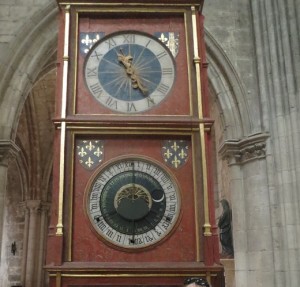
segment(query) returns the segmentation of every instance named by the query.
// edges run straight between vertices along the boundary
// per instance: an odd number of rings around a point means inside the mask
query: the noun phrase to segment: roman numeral
[[[89,87],[92,93],[98,96],[102,96],[100,95],[104,92],[103,91],[102,87],[98,84],[100,83],[95,83],[97,84],[90,85]]]
[[[111,48],[116,46],[116,41],[115,43],[114,39],[111,38],[106,41],[104,42],[107,43],[109,45],[109,49],[111,49]]]
[[[167,52],[165,51],[162,52],[156,55],[157,58],[159,59],[167,55]]]
[[[114,99],[110,97],[108,97],[105,103],[111,108],[115,109],[116,111],[118,108],[118,104],[117,100]]]
[[[107,236],[111,238],[113,234],[113,231],[109,229],[108,229],[106,233]]]
[[[97,67],[91,69],[89,68],[87,68],[87,76],[88,78],[97,77]]]
[[[165,175],[164,174],[161,178],[161,180],[164,184],[168,182],[169,181],[171,180]]]
[[[154,106],[155,104],[154,100],[152,98],[148,97],[147,96],[148,107]]]
[[[158,91],[164,95],[168,92],[169,88],[170,87],[162,83],[158,86],[157,91]]]
[[[135,35],[129,34],[124,34],[123,36],[124,40],[123,43],[127,43],[130,44],[135,43]]]
[[[99,55],[96,50],[92,53],[91,57],[96,57],[98,61],[99,59],[100,61],[100,57],[101,57],[104,55],[99,53]]]
[[[151,42],[151,40],[149,40],[145,46],[145,47],[149,47],[148,46]]]
[[[134,103],[127,103],[127,112],[133,112],[137,111],[135,106]]]
[[[103,231],[106,229],[107,226],[101,219],[97,224],[100,230]]]
[[[163,68],[162,71],[162,75],[172,75],[173,73],[173,69],[171,68]]]

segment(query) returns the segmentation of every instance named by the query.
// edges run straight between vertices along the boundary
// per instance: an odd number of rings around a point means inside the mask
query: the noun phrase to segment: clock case
[[[207,84],[203,30],[202,1],[143,1],[123,1],[122,6],[116,1],[91,1],[84,3],[77,1],[70,3],[58,1],[60,9],[56,111],[54,122],[56,129],[54,149],[53,191],[51,217],[48,238],[46,267],[50,277],[50,286],[101,286],[105,285],[120,286],[133,285],[137,286],[152,285],[181,286],[184,278],[191,276],[205,277],[215,286],[223,286],[223,268],[219,264],[217,229],[214,222],[213,196],[211,191],[210,166],[209,161],[203,166],[203,158],[210,158],[209,140],[209,132],[213,121],[208,117],[207,104]],[[150,158],[166,167],[162,154],[162,142],[166,140],[180,141],[185,140],[189,145],[189,160],[179,169],[167,168],[178,183],[181,195],[181,213],[175,228],[163,241],[152,247],[136,252],[121,250],[101,240],[87,219],[84,197],[89,185],[89,181],[100,171],[101,165],[118,157],[127,155]],[[114,112],[102,106],[90,95],[84,83],[82,71],[85,59],[80,54],[79,40],[80,32],[99,32],[110,33],[123,30],[141,30],[147,33],[173,31],[179,31],[179,52],[176,58],[176,85],[160,106],[140,114],[130,115]],[[76,156],[76,143],[82,140],[102,140],[105,144],[104,158],[100,166],[93,171],[82,168]],[[195,36],[201,60],[201,94],[199,95],[199,79],[196,68],[197,62],[194,56]],[[66,40],[66,20],[69,12],[69,38]],[[197,29],[193,31],[193,12],[195,16]],[[68,61],[67,73],[63,69]],[[202,138],[201,129],[206,131]],[[66,49],[66,41],[70,44]],[[64,53],[68,50],[68,58]]]

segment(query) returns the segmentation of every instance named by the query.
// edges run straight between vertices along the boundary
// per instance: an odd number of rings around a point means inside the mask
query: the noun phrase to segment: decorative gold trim
[[[197,7],[201,7],[201,4],[197,5],[194,4],[196,3],[183,3],[179,4],[173,3],[137,3],[133,2],[124,4],[123,2],[117,3],[106,3],[100,2],[102,3],[81,2],[62,2],[58,4],[61,6],[71,5],[74,6],[103,6],[111,6],[115,7],[116,6],[118,7],[123,6],[121,7],[127,6],[132,7],[141,6],[145,6],[149,7],[154,6],[162,6],[167,7],[165,6],[178,7],[189,7],[193,6]]]
[[[56,287],[61,287],[61,274],[62,273],[58,272],[55,274],[56,280]]]
[[[192,116],[192,102],[191,100],[192,96],[191,87],[190,56],[188,44],[189,42],[188,36],[187,18],[187,13],[186,9],[163,9],[158,12],[157,9],[152,8],[143,9],[139,8],[135,9],[129,8],[124,7],[124,4],[119,4],[122,8],[109,8],[89,9],[78,9],[76,12],[75,37],[76,41],[75,46],[75,66],[74,70],[73,101],[73,115],[80,116],[87,116],[85,115],[94,116],[106,116],[108,113],[89,114],[83,113],[76,113],[77,97],[77,92],[78,66],[78,60],[79,48],[78,44],[79,18],[79,13],[121,13],[119,12],[134,13],[138,12],[141,13],[151,13],[155,14],[160,13],[169,13],[176,14],[181,13],[183,16],[184,27],[186,36],[185,38],[185,42],[187,54],[187,58],[188,80],[188,91],[189,95],[190,103],[189,113],[176,115],[160,115],[163,117],[173,116],[180,117]],[[111,113],[110,116],[121,117],[128,116],[128,114]],[[130,114],[131,117],[136,117],[141,115],[134,114]],[[148,117],[149,116],[154,116],[150,114],[142,116]],[[169,5],[159,4],[163,6],[167,6]],[[115,5],[115,2],[110,4]],[[171,5],[172,7],[177,5]],[[152,4],[149,5],[152,6]]]
[[[67,95],[68,78],[68,74],[69,54],[69,44],[70,24],[70,6],[67,6],[65,12],[65,24],[64,39],[64,43],[63,64],[63,71],[62,92],[62,102],[61,113],[61,117],[64,118],[66,117]]]
[[[64,173],[65,155],[64,157],[65,149],[65,140],[66,128],[66,124],[67,123],[63,122],[61,127],[61,131],[60,152],[60,159],[59,180],[59,188],[58,217],[58,222],[56,228],[56,235],[58,236],[62,236],[63,234],[63,204],[64,184]]]
[[[158,125],[163,123],[158,123],[154,126],[150,127],[136,126],[131,126],[127,127],[121,126],[116,125],[112,127],[108,126],[98,126],[98,124],[103,124],[102,122],[98,123],[96,123],[86,122],[86,126],[84,123],[80,122],[74,124],[74,122],[65,122],[67,125],[67,129],[70,130],[78,129],[79,130],[83,129],[100,130],[104,131],[106,130],[111,133],[111,132],[115,133],[115,131],[121,130],[134,131],[140,131],[144,130],[153,131],[188,131],[186,132],[193,131],[199,131],[199,127],[196,123],[196,125],[190,125],[186,127],[177,127],[179,126],[174,125],[174,127],[158,127]],[[60,129],[60,125],[56,123],[56,129]]]
[[[195,147],[196,145],[195,136],[193,133],[191,136],[192,150],[193,156],[192,160],[193,168],[193,174],[194,194],[194,205],[195,227],[196,237],[195,235],[196,243],[196,261],[199,262],[200,262],[200,238],[199,233],[200,235],[199,225],[200,227],[199,221],[198,206],[199,202],[198,201],[198,187],[196,177],[197,179],[197,175],[196,170],[197,172],[195,158],[196,158]]]
[[[123,5],[117,5],[117,7],[103,7],[98,9],[92,8],[80,8],[75,12],[80,13],[104,13],[102,12],[109,13],[129,12],[132,13],[141,12],[157,14],[158,13],[174,13],[172,14],[184,13],[186,10],[183,8],[178,8],[177,9],[176,5],[171,5],[172,7],[176,7],[176,8],[170,9],[172,8],[166,8],[157,12],[157,8],[153,8],[133,7],[127,7]],[[165,6],[163,7],[169,6],[167,5],[161,4],[161,6]],[[105,5],[108,6],[110,5]]]
[[[78,90],[77,89],[78,73],[78,69],[79,51],[79,13],[76,13],[75,18],[76,16],[76,20],[75,27],[76,27],[75,32],[75,49],[74,70],[73,75],[74,79],[73,94],[73,115],[78,114],[76,114],[77,98],[77,94]]]
[[[59,182],[59,192],[58,215],[58,222],[56,228],[56,236],[63,236],[63,205],[64,183],[64,179],[65,147],[66,125],[64,121],[61,126],[60,150],[60,159]],[[61,117],[62,119],[66,118],[67,94],[68,78],[68,74],[69,42],[70,17],[70,6],[67,6],[65,12],[65,22],[64,41],[63,70],[62,93],[62,98]]]
[[[130,117],[138,117],[142,115],[144,117],[151,117],[156,116],[158,115],[149,114],[125,114],[117,113],[119,114],[111,113],[112,114],[102,113],[96,114],[88,113],[84,114],[80,113],[77,113],[73,115],[80,116],[113,116],[117,118],[117,117],[121,118],[123,117],[127,117],[130,115]],[[168,114],[164,115],[159,115],[158,117],[162,118],[167,117],[184,117],[188,117],[191,115],[189,114],[180,114],[176,115],[172,114]]]
[[[95,135],[96,134],[119,135],[118,134],[139,135],[145,135],[143,134],[152,135],[189,135],[193,132],[199,130],[190,130],[192,129],[186,130],[182,130],[176,129],[175,128],[173,132],[166,132],[169,130],[163,130],[158,128],[157,130],[148,130],[146,134],[145,131],[148,129],[146,129],[138,131],[139,130],[134,131],[129,129],[124,129],[124,131],[119,130],[115,131],[111,131],[108,129],[103,129],[99,128],[97,129],[90,127],[83,127],[81,128],[76,127],[69,129],[72,130],[76,130],[79,132],[77,133],[86,134],[90,134],[92,129]],[[89,131],[83,132],[80,131],[85,129],[89,129]],[[94,132],[97,131],[97,133]]]
[[[76,134],[72,133],[72,144],[71,163],[70,182],[70,193],[69,212],[69,228],[68,237],[67,256],[67,261],[71,262],[72,260],[72,251],[73,225],[73,211],[74,191],[74,171],[75,151],[75,135]]]
[[[209,220],[208,194],[207,171],[206,151],[205,142],[205,129],[203,124],[199,124],[199,128],[200,132],[199,132],[201,147],[202,160],[203,178],[203,183],[204,205],[204,215],[205,221],[204,226],[204,236],[212,236],[211,230],[211,226]],[[198,53],[198,44],[197,27],[196,10],[194,6],[191,8],[192,12],[192,28],[194,44],[194,60],[196,71],[197,90],[198,106],[198,111],[199,119],[203,119],[203,108],[202,101],[201,86],[200,65],[201,61]]]
[[[206,275],[207,282],[208,282],[211,287],[211,277],[213,277],[213,274],[212,276],[211,272],[208,271]]]
[[[187,13],[185,10],[184,17],[184,26],[185,30],[186,52],[187,69],[188,75],[188,87],[189,99],[190,107],[189,105],[190,112],[190,116],[194,115],[193,114],[192,97],[192,86],[191,71],[190,56],[191,58],[189,46],[188,42],[189,43],[190,43],[189,38],[188,28],[187,19]]]
[[[65,273],[61,273],[61,278],[67,278],[65,277],[76,278],[125,278],[129,278],[133,277],[140,278],[146,277],[144,278],[159,277],[189,277],[196,276],[209,278],[212,277],[216,277],[219,275],[216,273],[212,273],[208,274],[203,272],[204,273],[199,273],[193,274],[195,273],[185,274],[180,274],[168,273],[164,274],[160,273],[153,274],[155,273],[149,274],[142,274],[138,273],[130,274],[122,273],[124,274],[81,274]],[[58,275],[52,274],[50,272],[49,276],[51,277],[55,277]]]
[[[90,134],[92,132],[99,134],[107,134],[111,135],[126,134],[145,134],[146,130],[148,135],[188,135],[193,132],[199,132],[199,128],[183,129],[174,128],[170,129],[158,129],[160,128],[152,129],[154,128],[148,129],[146,128],[142,129],[116,128],[104,128],[92,126],[82,127],[75,126],[71,127],[68,127],[68,130],[75,130],[84,134],[85,133],[81,131],[83,130],[90,130],[86,132],[86,134]]]

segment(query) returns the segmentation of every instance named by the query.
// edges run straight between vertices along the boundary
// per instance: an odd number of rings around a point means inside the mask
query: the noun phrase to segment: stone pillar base
[[[225,287],[235,287],[235,264],[234,259],[220,259],[221,264],[224,266],[225,285]]]

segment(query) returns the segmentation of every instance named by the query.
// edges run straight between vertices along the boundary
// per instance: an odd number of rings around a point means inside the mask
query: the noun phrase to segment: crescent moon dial
[[[136,250],[156,244],[163,239],[174,229],[180,212],[180,195],[178,187],[175,181],[170,174],[156,163],[147,159],[141,158],[128,158],[117,160],[109,164],[100,171],[96,176],[90,188],[87,193],[86,200],[87,212],[90,222],[99,235],[107,242],[116,246],[124,248],[128,250]]]
[[[163,190],[153,190],[152,193],[152,199],[153,201],[158,203],[163,201],[165,199],[165,195]]]

